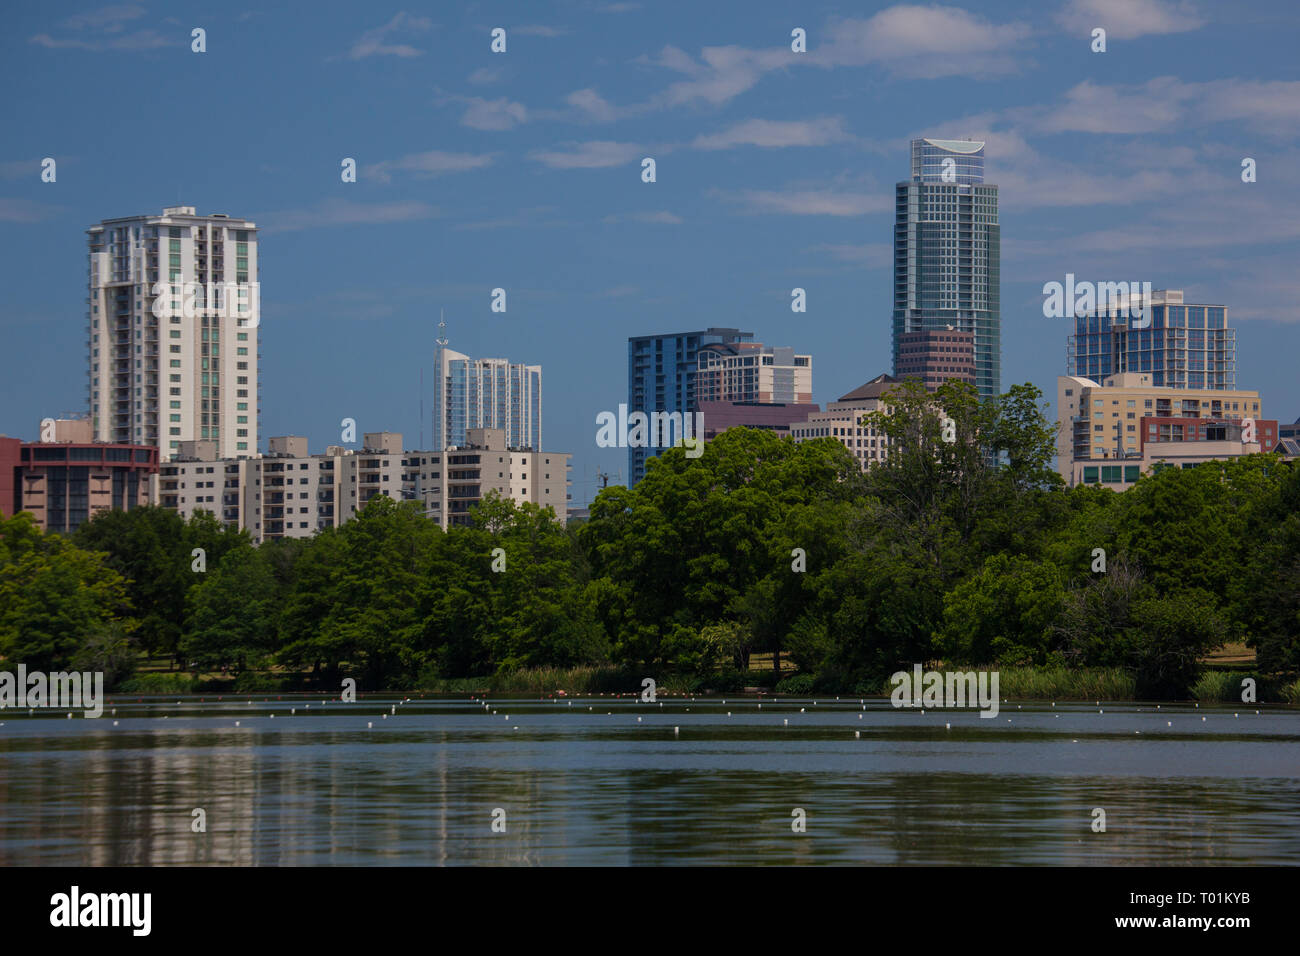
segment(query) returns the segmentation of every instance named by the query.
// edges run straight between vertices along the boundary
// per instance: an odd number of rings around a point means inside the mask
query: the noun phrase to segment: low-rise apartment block
[[[128,510],[148,503],[149,479],[158,471],[159,453],[155,446],[121,443],[69,440],[63,436],[71,433],[83,438],[80,421],[72,421],[65,430],[62,424],[49,441],[23,442],[18,439],[0,437],[0,512],[11,516],[21,511],[29,512],[42,530],[70,534],[101,511],[112,509]]]
[[[217,459],[213,442],[183,442],[177,459],[162,466],[151,488],[151,500],[187,518],[198,510],[209,510],[230,527],[247,529],[256,542],[283,537],[308,537],[325,528],[340,526],[377,495],[420,502],[425,515],[444,527],[469,523],[469,509],[494,490],[518,503],[529,501],[553,508],[561,524],[566,518],[569,455],[507,449],[503,429],[469,429],[467,445],[443,452],[402,451],[402,434],[390,432],[365,433],[361,450],[329,445],[323,454],[309,455],[306,437],[294,436],[270,438],[266,455],[233,459]]]
[[[1129,372],[1111,376],[1102,383],[1078,376],[1058,376],[1057,409],[1061,419],[1057,442],[1057,469],[1069,485],[1100,483],[1122,490],[1142,476],[1170,466],[1188,468],[1203,462],[1253,454],[1276,447],[1279,435],[1277,421],[1262,419],[1258,391],[1215,388],[1196,389],[1153,385],[1151,374]]]
[[[883,461],[887,452],[887,438],[884,433],[872,426],[860,424],[862,417],[868,413],[886,410],[885,396],[890,389],[900,384],[900,380],[887,374],[882,374],[827,405],[826,410],[809,414],[806,421],[790,425],[790,434],[797,442],[826,436],[836,438],[847,448],[864,470],[871,464]]]

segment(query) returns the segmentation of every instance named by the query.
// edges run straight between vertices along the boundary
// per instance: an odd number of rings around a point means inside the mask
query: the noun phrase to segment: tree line
[[[1056,430],[1029,384],[982,403],[970,386],[950,382],[933,394],[906,382],[891,393],[889,411],[866,416],[889,441],[888,458],[865,471],[834,437],[797,443],[762,430],[732,428],[709,442],[701,458],[671,448],[652,460],[641,483],[601,490],[584,522],[561,528],[551,510],[490,496],[473,512],[471,525],[445,531],[407,504],[376,496],[351,522],[308,538],[253,543],[203,511],[187,520],[156,506],[100,513],[71,536],[41,533],[28,514],[0,519],[0,657],[38,669],[103,669],[111,684],[128,676],[142,655],[168,658],[184,670],[284,668],[333,687],[345,675],[370,688],[411,688],[435,678],[476,677],[529,668],[611,664],[658,672],[708,674],[747,669],[755,652],[791,661],[821,689],[858,693],[913,662],[1124,668],[1145,697],[1185,695],[1208,651],[1234,640],[1255,648],[1260,672],[1290,674],[1300,668],[1300,472],[1269,454],[1148,475],[1123,494],[1098,486],[1066,488],[1051,465]],[[206,570],[194,570],[195,548],[204,549]]]

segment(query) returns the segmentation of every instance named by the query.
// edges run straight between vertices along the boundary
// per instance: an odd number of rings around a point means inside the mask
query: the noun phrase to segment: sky
[[[595,495],[597,469],[625,478],[626,450],[596,447],[596,416],[625,402],[627,337],[728,326],[813,356],[813,400],[824,405],[889,368],[894,184],[909,174],[909,140],[922,136],[986,140],[986,181],[1000,186],[1002,384],[1034,383],[1050,402],[1066,363],[1067,320],[1043,317],[1045,282],[1138,281],[1186,292],[1187,301],[1224,304],[1237,334],[1237,387],[1259,389],[1265,418],[1300,417],[1300,199],[1296,171],[1300,156],[1300,5],[1291,0],[1018,0],[941,4],[721,2],[336,3],[96,5],[18,0],[0,15],[0,433],[35,440],[40,418],[86,410],[86,228],[106,218],[150,214],[176,204],[253,219],[260,228],[262,436],[305,434],[314,453],[339,440],[344,417],[363,431],[402,431],[407,449],[429,444],[433,348],[441,309],[453,350],[543,366],[543,448],[572,454],[572,506]],[[806,289],[807,313],[790,311],[793,288]],[[41,181],[43,158],[57,160],[56,182]],[[506,312],[491,311],[492,289],[506,289]],[[357,182],[342,182],[343,159],[356,159]],[[655,159],[656,182],[642,182],[643,158]],[[806,31],[806,53],[791,50],[794,29]],[[1255,160],[1256,182],[1242,182],[1243,159]],[[206,52],[192,51],[193,29],[205,30]],[[495,28],[505,29],[505,52],[491,50]],[[1106,30],[1106,51],[1093,52],[1095,28]]]

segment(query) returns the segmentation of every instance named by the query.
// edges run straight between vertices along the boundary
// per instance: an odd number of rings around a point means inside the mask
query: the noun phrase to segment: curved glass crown
[[[911,180],[926,183],[955,183],[961,185],[981,184],[984,180],[984,142],[931,139],[912,140]]]

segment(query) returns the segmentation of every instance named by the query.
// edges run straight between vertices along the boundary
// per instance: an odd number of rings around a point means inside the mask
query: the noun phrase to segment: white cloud
[[[1024,62],[1024,47],[1032,32],[1029,25],[1017,22],[997,24],[959,8],[950,6],[901,4],[886,9],[865,20],[843,20],[831,23],[829,43],[810,52],[816,65],[845,66],[879,65],[901,76],[935,78],[962,75],[980,76],[1013,72]]]
[[[379,224],[436,218],[440,214],[438,209],[423,202],[411,200],[383,203],[366,203],[335,199],[326,199],[312,206],[259,215],[256,221],[264,223],[263,232],[282,232],[333,226]]]
[[[1133,39],[1148,35],[1161,35],[1198,30],[1205,22],[1194,4],[1185,0],[1069,0],[1059,15],[1060,22],[1069,30],[1088,36],[1094,28],[1104,28],[1108,39]]]
[[[810,248],[812,252],[828,252],[835,260],[862,265],[873,269],[890,267],[893,260],[893,247],[891,243],[876,242],[857,245],[853,244],[822,244]]]
[[[39,222],[50,217],[56,208],[25,199],[16,199],[0,198],[0,221],[8,222],[29,223]]]
[[[62,25],[73,30],[99,30],[110,33],[121,31],[127,21],[137,19],[145,14],[145,8],[137,5],[124,4],[104,6],[98,9],[75,15],[64,20]]]
[[[511,28],[510,32],[517,35],[526,36],[534,36],[552,38],[565,35],[569,32],[567,28],[546,26],[547,25],[525,25]]]
[[[613,224],[626,221],[631,221],[654,224],[666,224],[675,225],[685,222],[681,217],[669,211],[661,210],[660,211],[644,212],[622,215],[611,214],[605,217],[602,221],[607,224]]]
[[[506,130],[527,121],[527,109],[523,104],[503,98],[492,100],[475,97],[466,97],[467,109],[461,120],[462,125],[481,130]]]
[[[656,58],[639,60],[685,74],[689,78],[672,84],[654,98],[653,103],[661,107],[686,105],[702,101],[711,105],[722,105],[755,86],[764,74],[781,67],[795,65],[799,56],[786,47],[767,50],[751,50],[736,46],[703,47],[699,63],[679,48],[667,45]]]
[[[474,85],[489,85],[499,82],[503,79],[504,71],[500,69],[494,69],[483,67],[477,69],[468,76],[467,82]]]
[[[641,157],[642,149],[637,144],[606,141],[588,141],[590,142],[564,144],[569,148],[565,150],[535,151],[530,154],[533,159],[553,168],[562,169],[585,168],[602,168],[623,165],[634,161]]]
[[[594,89],[584,88],[568,94],[565,101],[569,105],[577,109],[587,118],[597,121],[609,121],[615,119],[617,115],[615,108],[600,96]]]
[[[422,178],[477,169],[491,165],[493,158],[491,154],[455,153],[435,150],[401,157],[395,160],[386,160],[363,168],[361,175],[374,178],[381,182],[390,182],[394,172],[408,172]]]
[[[798,146],[818,146],[847,141],[853,138],[843,130],[843,120],[839,117],[820,117],[804,121],[776,121],[760,119],[752,119],[736,124],[721,132],[699,136],[692,144],[696,149],[714,150],[746,145],[770,148]]]
[[[406,57],[422,56],[425,52],[405,43],[393,43],[387,42],[389,35],[396,32],[423,32],[433,27],[431,21],[426,18],[412,16],[404,12],[399,12],[387,24],[364,33],[354,44],[348,54],[349,58],[356,60],[376,55]]]
[[[1049,106],[1018,107],[975,119],[994,125],[1001,123],[1047,133],[1152,134],[1204,127],[1216,123],[1240,123],[1267,135],[1294,135],[1300,128],[1300,81],[1257,81],[1225,79],[1190,84],[1172,76],[1160,76],[1132,85],[1103,85],[1087,79],[1067,90],[1060,101]]]
[[[894,206],[894,196],[830,189],[804,189],[785,191],[763,190],[746,190],[735,194],[715,193],[726,199],[744,204],[750,211],[801,215],[856,216],[892,210]]]

